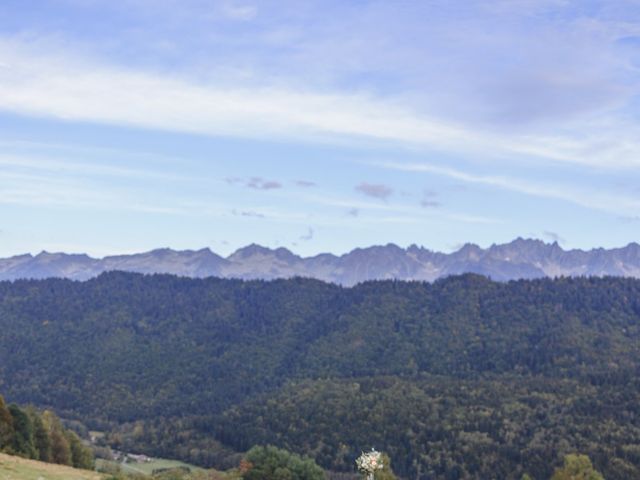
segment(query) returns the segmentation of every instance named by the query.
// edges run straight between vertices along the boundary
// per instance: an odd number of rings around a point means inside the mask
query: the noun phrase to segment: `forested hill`
[[[504,472],[496,478],[519,478],[526,471],[548,476],[560,456],[573,450],[587,451],[608,480],[640,473],[640,385],[640,280],[615,278],[564,278],[496,283],[475,275],[452,277],[432,283],[379,281],[348,288],[306,279],[259,281],[179,278],[167,275],[145,275],[115,272],[84,282],[55,280],[0,282],[0,387],[11,401],[55,407],[61,414],[116,431],[123,422],[143,421],[134,441],[147,448],[170,449],[180,445],[191,461],[216,462],[200,449],[206,436],[241,451],[253,443],[272,443],[315,456],[324,467],[348,469],[353,456],[373,440],[398,460],[394,469],[402,475],[429,478],[491,478],[490,470]]]

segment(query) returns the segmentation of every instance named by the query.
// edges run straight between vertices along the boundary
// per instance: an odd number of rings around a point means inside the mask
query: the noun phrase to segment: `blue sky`
[[[451,1],[321,1],[72,0],[4,1],[0,3],[0,256],[47,251],[85,252],[98,256],[168,247],[187,250],[208,247],[224,255],[253,241],[270,247],[284,246],[302,255],[345,252],[355,247],[392,242],[406,247],[412,243],[447,252],[469,241],[485,246],[523,236],[558,242],[566,248],[617,247],[640,239],[640,4],[637,0],[603,1],[537,0]]]

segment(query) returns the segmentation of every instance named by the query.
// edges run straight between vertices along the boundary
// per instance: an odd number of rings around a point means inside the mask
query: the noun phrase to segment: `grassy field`
[[[93,471],[76,469],[67,466],[45,463],[0,453],[0,480],[104,480],[111,475]],[[192,473],[206,471],[201,468],[178,461],[163,459],[155,459],[150,463],[135,463],[123,464],[101,460],[96,461],[98,466],[110,466],[113,471],[118,465],[123,473],[133,473],[151,475],[153,470],[166,468],[189,467]],[[237,479],[236,475],[208,470],[209,474],[217,473],[213,478],[227,479],[232,480]]]
[[[0,453],[0,480],[102,480],[106,478],[105,475],[92,471],[74,469],[70,467],[53,464],[44,463],[13,456],[6,455]]]
[[[199,467],[175,460],[161,459],[154,458],[151,462],[141,463],[126,463],[124,464],[100,459],[96,461],[96,464],[99,469],[109,466],[111,470],[116,467],[120,467],[121,471],[125,473],[136,473],[150,475],[152,474],[154,470],[182,467],[188,467],[192,473],[203,471],[205,471]],[[0,480],[4,480],[1,477]]]

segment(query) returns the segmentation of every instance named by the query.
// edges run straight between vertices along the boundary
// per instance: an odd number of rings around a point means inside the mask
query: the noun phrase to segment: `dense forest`
[[[498,283],[477,275],[451,277],[434,283],[378,281],[347,288],[308,279],[253,281],[185,278],[112,272],[82,283],[57,279],[0,283],[0,387],[11,401],[55,408],[61,415],[107,432],[111,444],[224,468],[237,465],[241,453],[255,444],[270,444],[313,457],[322,467],[336,471],[353,471],[354,457],[371,446],[390,454],[395,472],[402,477],[432,479],[549,478],[568,453],[585,452],[608,480],[640,477],[640,280],[613,278],[564,278]]]

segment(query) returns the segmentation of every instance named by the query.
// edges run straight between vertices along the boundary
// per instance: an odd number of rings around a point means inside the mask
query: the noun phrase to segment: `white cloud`
[[[577,128],[550,135],[499,134],[446,122],[411,108],[396,100],[364,94],[321,93],[264,86],[231,87],[210,83],[204,84],[176,77],[172,78],[149,72],[129,70],[53,51],[47,47],[0,39],[0,62],[11,63],[12,69],[0,70],[0,109],[21,114],[210,135],[223,135],[247,138],[282,138],[342,142],[350,138],[382,142],[395,142],[408,147],[426,148],[481,157],[525,157],[611,168],[637,167],[640,163],[640,128],[607,115],[585,122]]]
[[[363,96],[299,92],[268,88],[237,88],[202,85],[176,78],[164,78],[155,74],[119,69],[60,55],[53,57],[13,43],[0,42],[0,59],[9,57],[16,66],[11,72],[0,74],[0,109],[26,114],[55,117],[70,120],[90,121],[214,135],[233,135],[241,137],[343,135],[354,135],[391,140],[433,140],[445,136],[448,128],[431,122],[415,119],[401,109]]]
[[[240,20],[245,21],[251,20],[257,16],[258,12],[258,8],[254,5],[225,4],[222,8],[223,13],[229,18],[236,20]]]

